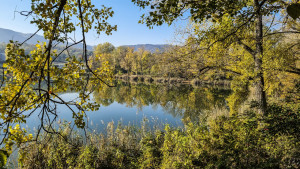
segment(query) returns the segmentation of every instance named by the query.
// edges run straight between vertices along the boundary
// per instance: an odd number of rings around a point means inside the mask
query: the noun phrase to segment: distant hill
[[[28,34],[22,33],[7,29],[1,28],[0,29],[0,42],[9,43],[10,39],[11,40],[22,42],[29,38],[33,34]],[[43,36],[37,35],[35,35],[29,40],[25,43],[32,44],[36,44],[37,42],[38,41],[43,42],[47,42],[47,40],[45,40]],[[72,47],[78,48],[82,48],[82,44],[77,44]],[[93,50],[93,46],[87,45],[87,49],[89,50]]]
[[[136,51],[140,48],[144,48],[146,50],[151,52],[155,52],[158,48],[159,51],[164,51],[166,47],[167,47],[171,46],[167,44],[138,44],[136,45],[122,45],[125,47],[130,47],[134,48],[135,52]]]
[[[11,40],[22,42],[31,36],[33,34],[28,34],[17,32],[7,29],[0,28],[0,42],[9,43],[10,39]],[[45,41],[45,40],[42,36],[38,35],[35,35],[33,38],[27,41],[28,44],[36,44],[38,40],[39,41]]]
[[[22,42],[29,38],[33,34],[27,34],[7,29],[1,28],[0,29],[0,42],[7,43],[11,40]],[[125,47],[132,47],[136,52],[138,49],[139,48],[143,48],[151,52],[155,52],[158,48],[159,51],[164,51],[165,48],[171,46],[167,44],[138,44],[136,45],[122,45]],[[47,42],[47,40],[45,40],[43,36],[39,35],[34,35],[32,38],[27,41],[27,44],[32,45],[37,43],[37,41],[43,42]],[[0,47],[0,61],[6,60],[5,59],[4,52],[5,46],[4,47]],[[79,54],[82,52],[78,51],[82,49],[82,44],[78,44],[73,46],[75,48],[77,48],[74,53],[76,54],[78,53]],[[94,51],[93,50],[93,46],[88,45],[87,47],[90,52]],[[63,60],[64,58],[65,57],[60,58]]]

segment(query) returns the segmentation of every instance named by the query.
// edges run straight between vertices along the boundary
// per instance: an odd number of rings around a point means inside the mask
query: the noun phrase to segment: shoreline
[[[223,86],[230,87],[231,85],[231,80],[212,80],[214,81],[207,80],[195,79],[189,80],[191,79],[177,78],[173,78],[157,77],[138,75],[115,75],[115,79],[118,80],[125,81],[123,82],[141,83],[145,83],[164,84],[169,84],[173,85],[177,84],[192,85],[198,86],[207,85]]]

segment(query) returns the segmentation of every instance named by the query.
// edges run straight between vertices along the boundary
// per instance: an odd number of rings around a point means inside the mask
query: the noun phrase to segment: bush
[[[297,109],[299,110],[293,111],[292,109],[285,107],[273,104],[269,106],[268,107],[266,117],[263,121],[269,125],[265,128],[269,131],[270,134],[275,135],[281,134],[282,135],[291,135],[300,140],[300,108]]]
[[[56,135],[55,136],[43,135],[39,143],[32,143],[20,150],[20,161],[24,168],[172,168],[271,168],[299,168],[300,163],[299,136],[299,112],[272,105],[268,110],[268,117],[264,119],[259,118],[256,114],[251,111],[244,112],[243,114],[234,114],[228,117],[224,116],[219,116],[214,119],[201,124],[189,123],[183,128],[173,128],[166,124],[163,130],[146,130],[144,125],[140,128],[120,125],[116,127],[111,123],[108,124],[106,135],[90,133],[87,142],[78,134],[71,134],[68,126],[61,127],[62,136]]]

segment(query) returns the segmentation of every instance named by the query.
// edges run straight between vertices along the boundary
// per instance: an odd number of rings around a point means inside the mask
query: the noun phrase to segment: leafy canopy
[[[85,124],[85,111],[98,109],[99,105],[90,101],[88,87],[91,83],[103,85],[111,83],[112,77],[111,70],[105,62],[101,67],[92,71],[88,64],[88,52],[86,47],[85,34],[92,29],[96,30],[99,35],[102,31],[108,35],[117,29],[116,25],[111,25],[106,21],[115,14],[110,7],[103,6],[99,9],[95,7],[90,0],[31,0],[31,9],[28,11],[23,11],[18,13],[31,19],[31,23],[36,25],[38,29],[35,34],[41,29],[49,43],[38,42],[33,50],[29,52],[24,50],[22,47],[26,42],[12,42],[7,45],[5,52],[7,62],[3,65],[0,90],[0,116],[1,118],[0,131],[3,136],[0,145],[6,142],[6,149],[10,152],[13,145],[19,146],[21,143],[29,141],[33,139],[37,139],[41,130],[51,133],[56,133],[52,127],[52,123],[56,120],[59,113],[57,110],[57,105],[61,104],[70,109],[73,115],[74,122],[78,128],[84,128]],[[40,120],[40,124],[37,129],[37,133],[36,138],[30,136],[26,136],[26,131],[18,125],[26,122],[31,115],[37,116]],[[71,90],[80,93],[77,99],[70,101],[63,100],[58,94]],[[69,54],[68,50],[75,44],[82,44],[83,50],[81,58]],[[67,51],[68,55],[65,62],[61,68],[55,65],[56,61]],[[81,33],[81,39],[77,40],[72,35],[76,31]],[[66,46],[59,52],[53,48],[58,45]],[[16,132],[21,136],[17,137]],[[17,125],[13,129],[12,125]]]
[[[226,14],[232,17],[236,17],[243,18],[254,14],[254,2],[256,1],[250,0],[157,0],[132,0],[136,5],[142,8],[150,7],[150,11],[147,15],[143,14],[140,22],[145,24],[150,27],[153,25],[157,26],[166,23],[170,25],[177,19],[186,15],[187,12],[192,20],[201,23],[208,19],[212,19],[212,21],[216,21],[222,18]],[[284,9],[288,8],[288,14],[295,19],[299,17],[300,9],[299,4],[296,0],[291,1],[283,0],[285,1],[275,0],[259,0],[259,4],[262,9],[261,11],[263,15],[269,14],[274,12],[278,12],[280,9]]]

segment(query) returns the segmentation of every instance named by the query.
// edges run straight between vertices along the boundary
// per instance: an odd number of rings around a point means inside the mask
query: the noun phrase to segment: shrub
[[[236,113],[230,116],[220,116],[216,117],[212,120],[196,124],[191,122],[187,123],[184,128],[173,128],[166,124],[163,130],[146,130],[145,125],[140,128],[129,126],[118,125],[116,128],[113,123],[108,123],[106,135],[93,133],[90,133],[86,143],[80,134],[71,134],[68,126],[64,126],[59,129],[64,134],[51,136],[44,134],[39,142],[30,144],[20,149],[20,161],[23,168],[172,168],[279,168],[299,168],[300,160],[299,127],[299,111],[294,112],[289,109],[272,105],[268,109],[268,117],[263,119],[259,118],[253,111],[247,111],[241,114]]]

